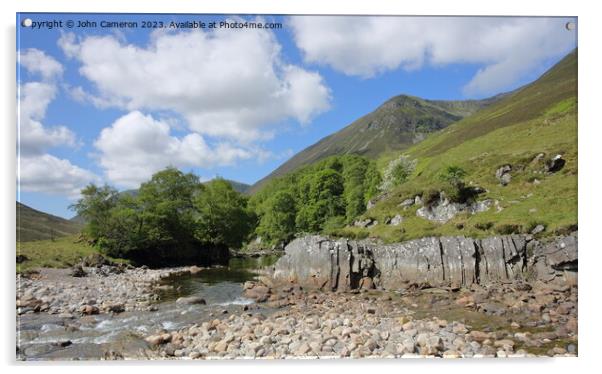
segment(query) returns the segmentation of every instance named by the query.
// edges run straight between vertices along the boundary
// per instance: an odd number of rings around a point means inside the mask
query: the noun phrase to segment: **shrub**
[[[386,192],[406,182],[414,171],[417,164],[417,160],[413,160],[403,154],[402,156],[389,162],[384,172],[382,182],[379,188],[382,192]]]
[[[440,191],[439,191],[435,189],[430,189],[423,192],[422,197],[423,202],[424,206],[428,207],[432,207],[433,205],[439,201],[440,197]]]
[[[492,222],[479,222],[474,224],[474,227],[479,230],[483,231],[487,231],[491,229],[494,225],[494,223]]]
[[[503,235],[517,234],[522,233],[523,229],[522,225],[516,224],[500,224],[495,227],[495,230],[498,234]]]

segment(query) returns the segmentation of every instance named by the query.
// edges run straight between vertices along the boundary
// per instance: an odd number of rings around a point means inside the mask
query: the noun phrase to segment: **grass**
[[[542,236],[551,235],[577,227],[577,132],[576,53],[572,53],[537,81],[470,117],[456,123],[402,153],[418,161],[416,169],[408,181],[394,190],[361,218],[371,218],[381,222],[398,214],[404,217],[403,223],[397,227],[380,224],[368,229],[348,227],[337,234],[360,238],[370,236],[393,242],[429,236],[458,235],[483,237],[515,231],[528,232],[539,223],[547,227]],[[487,191],[478,197],[479,200],[490,199],[497,201],[501,211],[493,207],[486,212],[473,215],[461,214],[442,225],[416,216],[416,206],[404,210],[398,206],[403,200],[432,191],[441,190],[445,187],[439,176],[442,171],[453,165],[462,167],[468,173],[464,179],[468,185],[482,187]],[[560,153],[567,162],[563,169],[554,174],[544,173],[544,163],[532,161],[539,153],[544,153],[544,161]],[[505,164],[512,164],[512,181],[506,186],[501,186],[495,176],[496,169]],[[401,153],[387,152],[376,162],[381,169]]]
[[[42,267],[59,268],[64,268],[72,266],[88,255],[98,253],[96,249],[84,242],[79,241],[77,236],[73,235],[59,238],[52,240],[45,240],[22,242],[17,242],[17,255],[23,255],[27,257],[27,260],[17,265],[17,273],[26,271]],[[118,260],[112,259],[118,262],[124,262],[124,260]]]

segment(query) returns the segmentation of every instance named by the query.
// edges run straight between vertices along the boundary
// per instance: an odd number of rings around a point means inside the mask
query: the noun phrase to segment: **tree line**
[[[104,253],[113,257],[132,259],[134,262],[161,265],[194,262],[213,262],[230,248],[237,249],[259,236],[264,246],[284,245],[298,234],[325,232],[345,226],[365,211],[368,200],[378,193],[381,178],[374,162],[359,156],[346,155],[329,158],[272,181],[251,198],[236,191],[228,181],[219,178],[203,184],[196,175],[169,168],[156,173],[136,191],[119,193],[114,187],[90,184],[81,191],[81,198],[71,206],[86,222],[83,232],[86,238]]]

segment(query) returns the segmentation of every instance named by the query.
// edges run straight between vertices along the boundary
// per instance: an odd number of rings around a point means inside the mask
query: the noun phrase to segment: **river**
[[[140,358],[147,346],[143,337],[161,330],[171,331],[245,309],[249,309],[249,313],[269,313],[268,309],[254,305],[252,300],[242,297],[242,284],[246,281],[254,279],[260,269],[272,265],[277,259],[276,255],[252,258],[232,258],[227,267],[221,267],[205,269],[194,275],[186,275],[168,278],[163,282],[167,289],[159,291],[159,300],[155,306],[156,311],[146,311],[126,312],[118,314],[103,314],[66,319],[58,316],[44,313],[29,314],[20,316],[19,329],[17,336],[21,352],[18,356],[25,356],[27,360],[57,360],[94,359],[122,357],[127,358]],[[206,305],[192,305],[176,303],[177,298],[186,296],[197,296],[205,299]]]

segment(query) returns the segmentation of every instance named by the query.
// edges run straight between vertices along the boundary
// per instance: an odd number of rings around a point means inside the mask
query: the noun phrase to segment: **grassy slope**
[[[72,235],[80,231],[81,226],[77,223],[55,216],[33,209],[18,202],[16,203],[17,215],[17,241],[25,242],[26,241],[50,239],[53,237],[56,238],[68,235]]]
[[[351,228],[346,233],[377,236],[389,241],[403,240],[430,235],[460,234],[480,237],[499,232],[505,224],[521,225],[524,232],[539,222],[547,226],[545,234],[577,224],[577,51],[569,55],[535,82],[505,97],[497,103],[435,134],[403,153],[418,160],[418,165],[412,179],[394,191],[364,215],[381,221],[398,213],[405,217],[404,223],[398,227],[378,225],[370,230]],[[397,206],[403,200],[430,189],[441,188],[439,173],[449,165],[459,165],[469,173],[465,180],[473,185],[484,187],[487,191],[480,199],[489,198],[497,200],[503,209],[500,213],[493,208],[486,212],[470,216],[463,214],[444,224],[436,224],[415,216],[416,206],[404,211]],[[547,159],[561,153],[567,161],[566,166],[557,174],[545,174],[541,172],[543,165],[531,162],[539,152],[545,153]],[[504,163],[513,164],[512,181],[507,187],[500,186],[495,177],[495,170]],[[378,161],[382,167],[400,153],[389,153]],[[491,228],[483,229],[486,223],[491,223]],[[532,183],[534,179],[540,180],[540,184]]]
[[[404,150],[434,131],[438,131],[486,106],[498,101],[504,95],[500,95],[484,100],[445,101],[433,101],[405,95],[399,95],[388,100],[372,112],[360,118],[341,130],[322,139],[316,143],[298,153],[275,170],[269,175],[251,187],[248,193],[253,194],[263,187],[270,179],[292,172],[303,166],[311,164],[333,155],[356,154],[375,159],[384,153]]]
[[[17,242],[17,255],[24,255],[29,259],[21,264],[17,264],[17,272],[19,272],[40,267],[54,267],[59,268],[71,266],[76,263],[82,258],[97,251],[94,248],[82,242],[78,242],[76,236],[66,236],[53,240],[42,240],[26,242]]]

